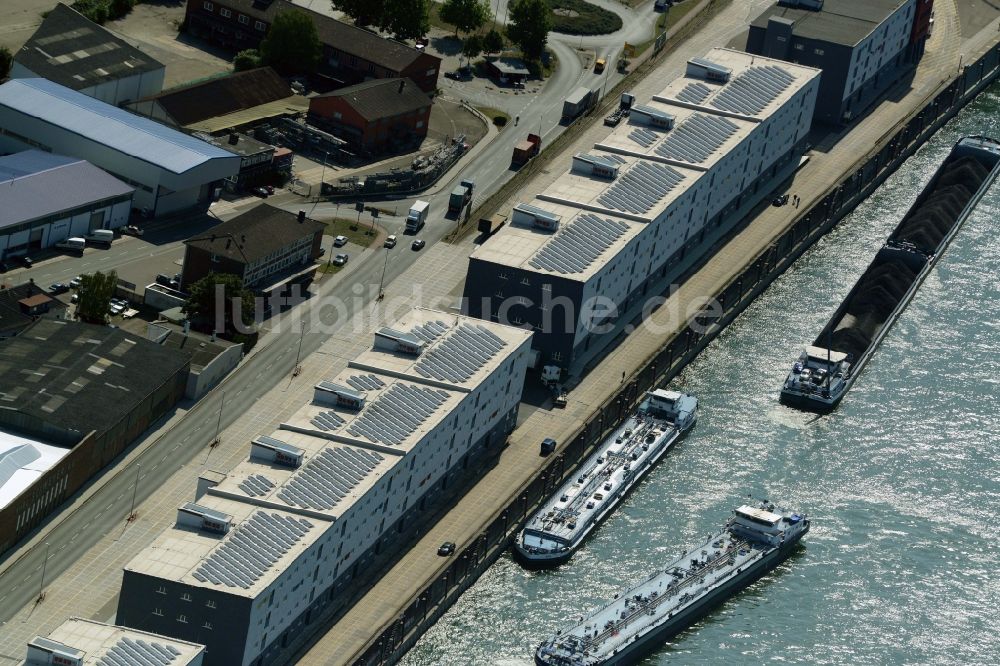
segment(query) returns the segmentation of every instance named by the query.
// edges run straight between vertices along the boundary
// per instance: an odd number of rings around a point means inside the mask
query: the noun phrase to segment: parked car
[[[139,227],[135,225],[127,225],[124,230],[124,233],[138,237],[144,236],[144,231]]]
[[[349,258],[348,254],[344,253],[340,253],[335,255],[332,261],[333,265],[342,266],[348,262]]]
[[[421,250],[426,244],[424,240],[420,239],[415,239],[411,245],[412,250],[417,251]]]
[[[255,187],[250,189],[250,193],[262,198],[267,198],[269,195],[268,191],[263,187]]]
[[[0,262],[0,273],[6,273],[8,269],[8,265],[4,262]]]
[[[17,258],[21,264],[21,265],[27,268],[31,268],[33,265],[33,260],[26,255]]]
[[[786,205],[789,199],[789,194],[784,194],[774,198],[771,203],[775,207],[780,207]]]
[[[342,247],[347,244],[348,240],[346,236],[340,235],[335,237],[333,243],[334,247]]]
[[[456,544],[452,542],[444,542],[439,548],[437,552],[438,556],[450,556],[454,554],[456,548]]]
[[[69,286],[71,289],[75,289],[79,288],[82,283],[82,275],[78,275],[69,282]]]
[[[57,282],[50,285],[48,290],[51,294],[56,295],[64,293],[69,291],[69,286],[61,282]]]
[[[389,235],[384,242],[384,248],[391,249],[395,247],[397,243],[397,235]]]
[[[76,304],[79,300],[79,296],[77,293],[73,293],[70,299],[70,303]]]
[[[119,315],[124,311],[125,307],[119,304],[109,304],[109,310],[110,314],[115,315]]]
[[[271,185],[264,185],[264,189],[267,191],[268,195],[273,195],[274,193],[274,187]]]

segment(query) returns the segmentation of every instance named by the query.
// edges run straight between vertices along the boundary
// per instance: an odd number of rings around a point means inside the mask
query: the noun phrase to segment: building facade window
[[[231,10],[223,7],[224,8],[220,8],[220,15],[225,18],[231,18],[232,14]]]
[[[260,21],[256,21],[255,24],[255,29],[262,32],[266,31],[267,26],[264,22]]]
[[[204,2],[203,5],[204,10],[211,12],[214,11],[214,6],[212,2]]]
[[[205,604],[205,606],[212,609],[216,608],[216,602],[213,600],[207,600]]]
[[[163,594],[163,595],[167,594],[167,590],[165,585],[160,585],[156,591],[159,594]]]
[[[161,608],[154,608],[152,612],[153,615],[158,616],[163,616],[163,612]]]
[[[192,600],[190,593],[182,593],[181,598],[181,600],[189,602]]]
[[[246,16],[241,14],[238,18],[238,22],[245,25],[250,23],[249,22],[249,17]]]
[[[186,615],[182,614],[178,615],[177,620],[180,623],[187,623],[188,621]]]

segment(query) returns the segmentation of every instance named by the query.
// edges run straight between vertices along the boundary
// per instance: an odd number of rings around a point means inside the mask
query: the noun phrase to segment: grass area
[[[674,26],[694,9],[699,4],[698,0],[684,0],[679,2],[669,9],[669,11],[659,15],[653,28],[651,38],[636,45],[635,55],[638,57],[651,47],[655,40],[656,35],[670,29]]]
[[[481,106],[477,105],[475,108],[486,116],[489,120],[500,128],[505,127],[510,120],[510,115],[503,111],[498,109],[486,106]],[[494,119],[498,117],[504,118],[501,124],[496,123]]]
[[[582,0],[548,0],[553,12],[553,30],[564,34],[581,35],[596,35],[612,33],[622,28],[622,20],[617,14]],[[554,11],[561,10],[566,13]]]
[[[323,274],[330,274],[328,275],[336,274],[346,266],[338,266],[331,263],[328,261],[321,263],[317,268],[317,272]]]
[[[377,222],[373,233],[370,215],[362,214],[360,225],[356,217],[352,219],[338,218],[326,221],[325,235],[334,236],[342,235],[347,237],[349,242],[365,247],[370,247],[377,240],[378,228]]]

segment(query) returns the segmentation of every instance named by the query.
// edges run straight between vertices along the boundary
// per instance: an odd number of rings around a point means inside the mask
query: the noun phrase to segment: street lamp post
[[[384,280],[386,272],[387,266],[388,257],[390,248],[384,248],[385,257],[383,269],[380,281],[379,289],[378,294],[378,300],[381,301],[384,296],[383,292]]]
[[[301,367],[300,363],[302,346],[305,330],[305,321],[304,319],[300,321],[300,336],[295,365],[293,371],[293,377],[301,373]]]
[[[136,476],[134,484],[130,510],[126,520],[127,524],[133,522],[137,519],[137,514],[135,510],[135,506],[137,497],[137,491],[140,475],[141,465],[137,464],[136,467]]]
[[[222,391],[221,396],[219,412],[218,416],[216,432],[215,437],[209,446],[213,447],[217,446],[221,441],[221,422],[225,398],[225,391]]]
[[[45,552],[41,574],[39,593],[35,604],[43,602],[45,596],[44,586],[47,563],[49,555],[49,543],[45,542]]]

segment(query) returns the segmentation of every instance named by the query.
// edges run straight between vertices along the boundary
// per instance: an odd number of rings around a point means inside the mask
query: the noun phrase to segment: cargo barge
[[[882,340],[967,218],[1000,172],[1000,142],[984,137],[965,137],[958,142],[814,342],[803,351],[786,378],[780,394],[781,403],[813,412],[828,412],[836,407],[859,375]]]
[[[809,530],[810,522],[806,515],[779,509],[765,500],[755,505],[744,505],[735,509],[722,531],[712,534],[652,576],[632,587],[543,642],[535,651],[535,666],[617,666],[634,663],[772,569],[785,560]]]
[[[606,438],[580,467],[534,515],[516,537],[514,551],[516,559],[528,568],[552,567],[567,562],[586,537],[620,502],[628,492],[695,423],[697,418],[697,398],[680,392],[658,389],[648,393],[634,414]]]

